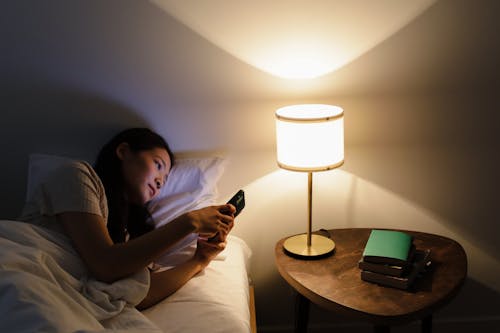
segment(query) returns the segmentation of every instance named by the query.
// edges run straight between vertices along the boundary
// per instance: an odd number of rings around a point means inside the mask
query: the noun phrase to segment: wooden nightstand
[[[361,280],[358,264],[371,229],[359,228],[328,230],[336,244],[335,253],[329,257],[317,260],[303,260],[292,258],[284,253],[282,245],[285,239],[280,240],[275,246],[275,258],[280,275],[299,293],[296,317],[296,331],[305,332],[307,328],[309,301],[325,309],[359,320],[367,321],[373,324],[376,332],[388,332],[391,325],[405,323],[422,319],[422,332],[432,332],[432,315],[435,310],[445,305],[457,294],[466,278],[467,270],[467,258],[462,246],[455,241],[445,237],[420,232],[404,231],[414,235],[414,243],[417,248],[430,249],[432,264],[423,277],[416,282],[414,291],[405,291],[381,286]]]

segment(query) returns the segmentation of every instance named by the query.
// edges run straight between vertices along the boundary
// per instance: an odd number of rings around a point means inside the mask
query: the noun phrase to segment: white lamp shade
[[[286,169],[297,171],[321,171],[333,169],[343,164],[344,160],[344,140],[343,109],[337,106],[318,104],[304,104],[283,107],[276,111],[277,160],[280,167]]]

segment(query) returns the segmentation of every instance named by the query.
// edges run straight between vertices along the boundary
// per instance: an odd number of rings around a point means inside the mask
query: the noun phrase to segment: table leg
[[[432,315],[428,315],[428,316],[422,319],[421,324],[421,332],[424,333],[432,333],[432,324],[433,318],[432,320]]]
[[[309,309],[310,301],[299,293],[297,293],[295,305],[295,333],[303,333],[307,332]]]
[[[374,333],[390,333],[390,326],[384,325],[375,325],[374,328]]]

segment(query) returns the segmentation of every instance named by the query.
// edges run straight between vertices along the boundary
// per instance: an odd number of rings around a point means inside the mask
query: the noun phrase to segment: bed
[[[85,274],[86,268],[67,237],[55,231],[25,222],[0,219],[0,332],[199,332],[256,332],[253,290],[248,273],[252,253],[242,238],[229,235],[227,248],[201,272],[171,296],[152,307],[140,312],[135,307],[148,290],[149,273],[147,269],[127,278],[108,284],[93,279]],[[151,205],[150,209],[158,227],[185,211],[212,204],[217,200],[216,185],[224,167],[224,159],[211,157],[179,160],[168,181],[161,194]],[[33,194],[33,190],[56,165],[68,161],[64,158],[36,154],[30,157],[27,197],[27,203]],[[159,259],[156,264],[166,270],[192,255],[195,248],[196,234],[182,242]]]
[[[253,289],[247,273],[250,256],[250,252],[245,242],[238,237],[230,236],[227,247],[216,260],[212,261],[204,271],[191,280],[173,295],[162,302],[142,312],[145,316],[166,332],[255,332],[255,317],[253,297]]]

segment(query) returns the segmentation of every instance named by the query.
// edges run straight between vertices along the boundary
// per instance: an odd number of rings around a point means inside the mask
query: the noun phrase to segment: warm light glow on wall
[[[367,1],[363,0],[300,0],[296,1],[284,0],[252,0],[221,0],[199,1],[175,0],[150,0],[180,21],[214,44],[249,64],[264,71],[283,78],[313,78],[335,70],[350,62],[381,42],[407,24],[437,0],[414,0],[410,1],[390,0]]]
[[[342,66],[345,62],[342,58],[343,51],[335,51],[333,45],[326,43],[313,43],[310,41],[298,41],[287,43],[283,41],[268,46],[264,49],[258,49],[248,53],[257,67],[276,76],[289,79],[309,79],[318,77]]]
[[[280,167],[291,170],[304,171],[319,171],[332,169],[342,164],[344,160],[344,141],[343,112],[342,108],[336,106],[317,104],[305,104],[303,105],[294,105],[281,108],[276,111],[277,160]]]

